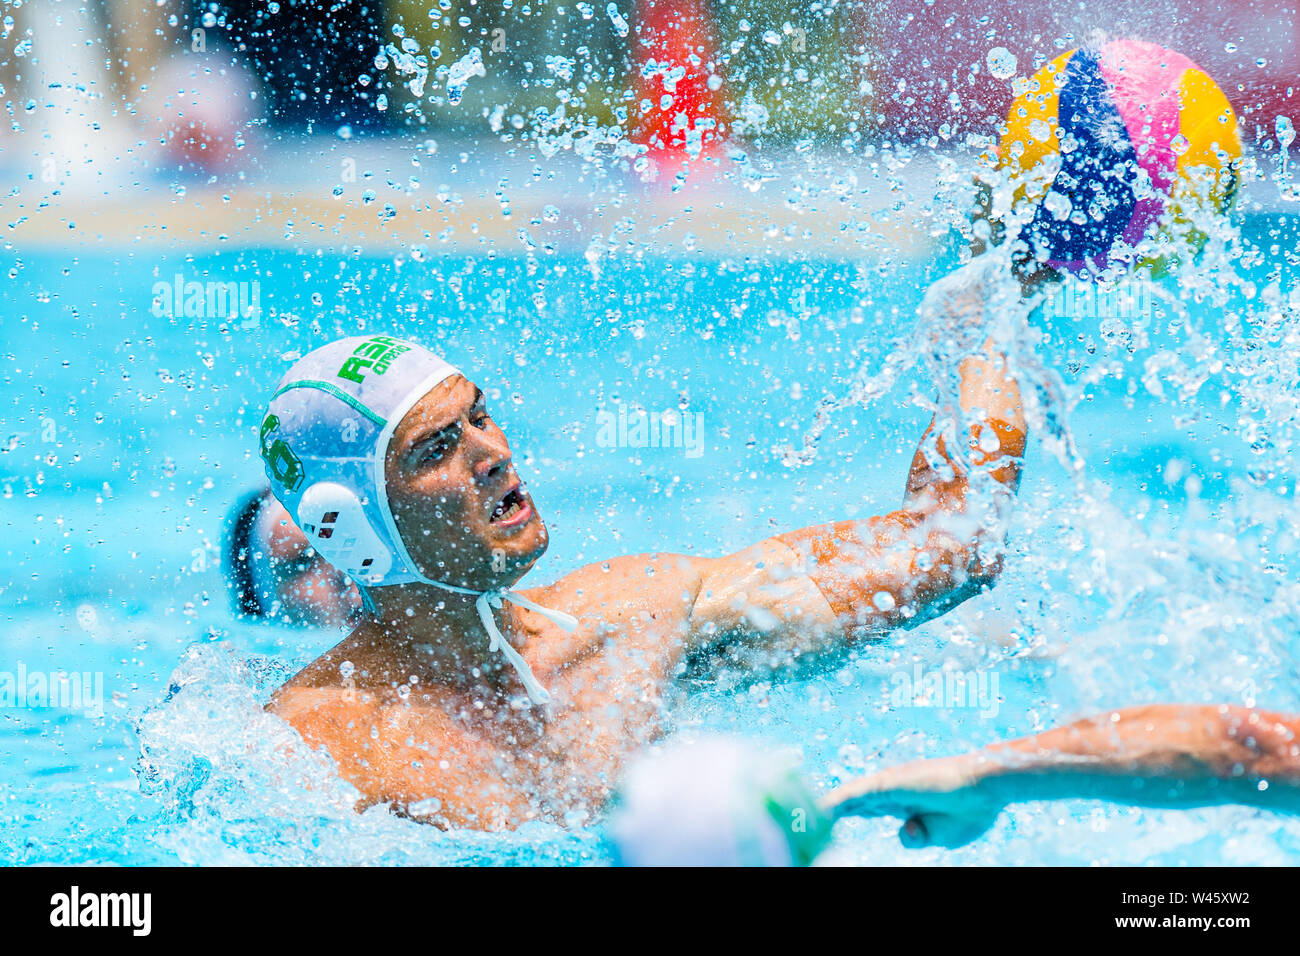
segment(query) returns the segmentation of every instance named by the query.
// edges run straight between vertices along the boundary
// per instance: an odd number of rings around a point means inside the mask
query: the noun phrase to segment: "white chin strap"
[[[453,592],[476,595],[475,607],[482,623],[490,638],[489,652],[499,651],[512,666],[523,683],[532,702],[539,705],[548,703],[551,699],[549,692],[538,682],[524,658],[505,638],[496,623],[492,609],[500,609],[504,599],[541,615],[571,634],[578,627],[578,620],[567,613],[544,607],[507,588],[494,589],[482,592],[467,588],[452,585],[426,578],[416,573],[425,583]]]

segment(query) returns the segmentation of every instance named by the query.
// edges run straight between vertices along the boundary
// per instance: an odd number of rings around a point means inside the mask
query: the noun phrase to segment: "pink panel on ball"
[[[1184,55],[1144,41],[1125,39],[1110,42],[1101,50],[1100,70],[1112,89],[1113,99],[1123,119],[1140,164],[1160,191],[1167,193],[1175,179],[1177,158],[1171,144],[1179,132],[1180,107],[1179,98],[1180,80],[1185,70],[1196,68],[1196,64]]]

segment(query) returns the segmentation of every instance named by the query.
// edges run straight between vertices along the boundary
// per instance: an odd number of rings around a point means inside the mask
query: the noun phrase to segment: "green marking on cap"
[[[277,481],[291,493],[297,491],[304,479],[304,471],[301,459],[295,454],[284,440],[273,435],[280,424],[279,418],[273,414],[268,414],[261,427],[259,442],[261,455],[266,465],[270,477]]]
[[[830,842],[833,822],[820,807],[797,774],[792,771],[772,781],[765,797],[765,809],[786,837],[794,866],[809,866]]]
[[[299,380],[287,384],[277,391],[272,397],[271,401],[290,390],[300,388],[311,388],[323,391],[333,396],[353,408],[381,428],[386,427],[386,420],[379,416],[356,398],[339,388],[327,382],[311,380]]]

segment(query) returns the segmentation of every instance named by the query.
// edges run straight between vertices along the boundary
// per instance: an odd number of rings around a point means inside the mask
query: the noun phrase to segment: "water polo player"
[[[826,797],[822,804],[828,816],[894,816],[905,821],[898,835],[907,847],[958,847],[981,836],[1009,803],[1083,799],[1157,808],[1186,809],[1235,803],[1279,812],[1300,813],[1300,716],[1229,704],[1149,704],[1108,711],[1042,732],[955,756],[920,760],[879,771],[843,785]]]
[[[980,337],[939,388],[953,400],[933,421],[914,456],[901,508],[881,516],[789,531],[719,559],[661,553],[610,557],[541,587],[513,590],[548,548],[548,531],[513,463],[511,448],[475,384],[439,357],[415,344],[377,335],[339,340],[309,353],[290,369],[270,401],[259,439],[273,490],[320,553],[357,582],[366,606],[355,631],[281,687],[269,705],[314,747],[325,747],[368,805],[379,804],[445,827],[503,828],[534,819],[579,822],[602,806],[627,757],[657,736],[663,715],[661,693],[693,656],[723,648],[733,664],[766,673],[880,637],[941,612],[991,584],[999,569],[1003,511],[1018,483],[1027,433],[1019,392],[1003,357]],[[969,309],[992,301],[995,270],[981,259],[930,291]]]
[[[234,613],[242,618],[304,626],[335,627],[343,625],[361,608],[360,594],[347,576],[327,563],[315,550],[268,488],[247,494],[237,501],[228,518],[223,550],[223,567]]]
[[[1166,809],[1185,809],[1234,804],[1287,813],[1300,813],[1300,716],[1235,705],[1154,704],[1111,710],[1039,733],[954,756],[913,761],[847,781],[819,800],[796,772],[789,754],[767,753],[742,740],[708,736],[649,750],[630,765],[618,792],[607,828],[613,859],[627,866],[809,866],[831,845],[834,823],[845,817],[893,816],[903,820],[898,836],[906,847],[959,847],[983,835],[1009,803],[1081,799]]]

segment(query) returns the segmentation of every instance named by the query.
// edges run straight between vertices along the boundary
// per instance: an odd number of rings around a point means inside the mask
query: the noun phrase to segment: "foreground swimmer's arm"
[[[959,846],[981,836],[1008,802],[1081,798],[1155,807],[1180,808],[1236,803],[1300,812],[1300,716],[1229,706],[1159,705],[1118,710],[961,756],[913,762],[853,781],[832,792],[822,804],[835,816],[895,816],[906,820],[899,837],[909,846]]]
[[[916,624],[947,609],[991,584],[1000,569],[997,511],[1017,488],[1027,432],[1019,391],[1002,357],[987,344],[982,352],[966,358],[960,365],[959,403],[970,429],[965,438],[972,467],[991,477],[976,494],[969,469],[956,458],[932,421],[913,460],[901,509],[865,520],[850,520],[783,534],[705,567],[691,617],[691,630],[705,642],[710,636],[749,632],[761,636],[759,643],[778,654],[772,661],[844,647],[844,640],[877,636],[897,626]]]

